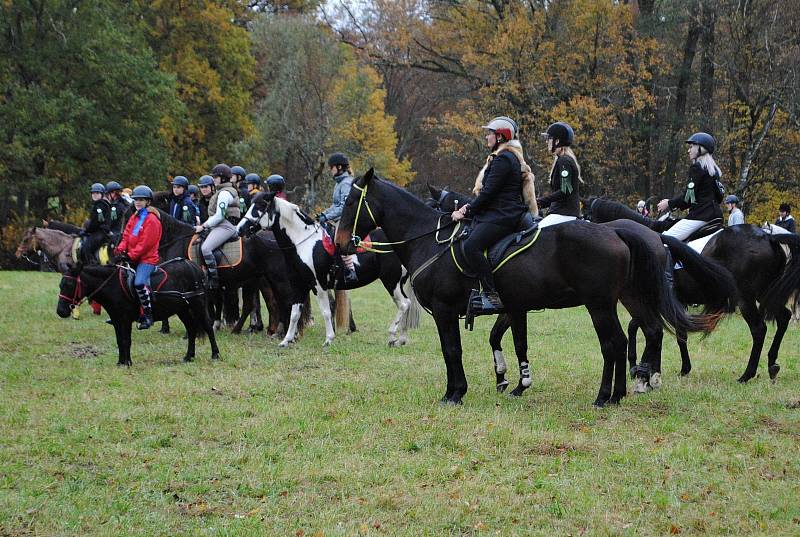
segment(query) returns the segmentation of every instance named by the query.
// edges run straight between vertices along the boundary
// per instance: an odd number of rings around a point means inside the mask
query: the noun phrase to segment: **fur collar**
[[[502,144],[498,148],[487,157],[485,164],[477,176],[473,190],[473,194],[477,196],[482,188],[484,175],[486,170],[491,162],[496,156],[505,151],[509,151],[515,155],[520,163],[522,178],[522,189],[523,197],[530,211],[534,215],[538,215],[538,206],[536,200],[536,196],[534,183],[535,177],[530,167],[526,162],[523,155],[523,149],[519,140],[512,140]]]

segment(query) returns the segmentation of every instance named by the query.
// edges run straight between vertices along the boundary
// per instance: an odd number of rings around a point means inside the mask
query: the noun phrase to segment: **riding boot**
[[[354,284],[358,282],[358,277],[355,269],[354,264],[350,256],[342,256],[343,268],[343,279],[346,284],[350,285]]]
[[[142,309],[142,314],[139,320],[138,328],[139,330],[148,329],[154,324],[153,318],[150,289],[146,286],[136,289]]]
[[[219,281],[217,265],[216,260],[213,253],[210,254],[204,254],[203,258],[207,268],[208,282],[207,289],[219,289]]]
[[[498,314],[503,312],[504,308],[503,304],[494,286],[494,282],[491,276],[481,277],[482,291],[473,290],[469,299],[469,307],[475,315],[483,315]]]

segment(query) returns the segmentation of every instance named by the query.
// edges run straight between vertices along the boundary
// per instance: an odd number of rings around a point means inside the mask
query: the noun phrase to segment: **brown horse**
[[[75,236],[53,229],[33,227],[26,231],[15,253],[17,258],[21,258],[24,254],[40,250],[44,252],[53,268],[61,272],[66,271],[72,264],[71,252]]]

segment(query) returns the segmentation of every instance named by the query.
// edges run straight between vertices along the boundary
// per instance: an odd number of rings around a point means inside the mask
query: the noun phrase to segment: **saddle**
[[[538,220],[534,220],[533,216],[528,211],[521,219],[516,231],[506,236],[489,248],[485,255],[492,266],[493,272],[499,269],[506,261],[532,246],[539,236]],[[477,277],[466,261],[464,253],[464,240],[469,234],[469,227],[459,238],[458,256],[452,246],[455,263],[463,274],[469,277]]]
[[[93,257],[100,265],[107,265],[112,257],[113,249],[111,244],[102,244],[93,255]],[[73,262],[77,264],[81,261],[81,251],[84,240],[82,237],[75,237],[71,250],[71,257]]]
[[[705,237],[714,233],[722,229],[722,225],[723,223],[722,218],[716,218],[706,223],[704,226],[703,226],[691,234],[685,241],[686,243]]]
[[[241,263],[243,256],[243,245],[244,239],[237,236],[233,236],[220,247],[213,251],[217,264],[217,268],[232,268],[237,266]],[[201,247],[203,236],[196,234],[191,238],[187,251],[187,258],[192,261],[201,266],[205,265],[200,247]]]
[[[185,300],[191,297],[203,294],[205,291],[201,283],[196,289],[184,292],[176,291],[162,291],[162,289],[169,279],[169,274],[164,268],[165,266],[175,262],[186,261],[184,258],[177,257],[159,264],[150,276],[151,297],[155,305],[158,295],[181,298]],[[135,271],[132,267],[125,265],[121,265],[118,272],[119,284],[128,299],[134,302],[138,302],[138,296],[134,285],[135,277]]]

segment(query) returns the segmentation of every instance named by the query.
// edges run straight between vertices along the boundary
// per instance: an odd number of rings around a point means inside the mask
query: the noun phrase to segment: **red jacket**
[[[116,250],[118,253],[125,252],[133,263],[146,263],[156,265],[159,263],[158,247],[162,234],[162,226],[156,210],[148,209],[144,222],[137,236],[133,236],[133,229],[139,221],[138,213],[131,217],[128,221],[125,228],[122,239]]]

